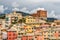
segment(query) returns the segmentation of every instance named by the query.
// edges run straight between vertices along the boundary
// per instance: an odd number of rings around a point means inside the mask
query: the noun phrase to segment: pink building
[[[21,40],[27,40],[27,36],[22,36]]]
[[[22,36],[21,40],[33,40],[33,36]]]
[[[43,36],[39,36],[39,35],[35,37],[36,39],[37,40],[44,40],[44,37]]]

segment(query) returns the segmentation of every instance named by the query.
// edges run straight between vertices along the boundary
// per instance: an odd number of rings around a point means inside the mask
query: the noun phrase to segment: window
[[[17,34],[20,35],[20,33]]]
[[[15,17],[15,19],[18,19],[18,17]]]
[[[32,20],[31,21],[32,23]]]
[[[42,25],[42,23],[39,24]]]
[[[23,35],[23,33],[20,34]]]
[[[18,38],[21,38],[21,36],[18,36]]]
[[[43,36],[46,37],[46,35]]]
[[[6,21],[9,21],[9,18],[7,16]]]
[[[8,27],[8,25],[5,25],[5,27]]]
[[[60,35],[59,36],[60,38]]]
[[[32,40],[34,39],[30,39],[28,40]]]
[[[11,39],[10,37],[9,39]]]
[[[14,36],[16,35],[14,34],[13,34]]]
[[[11,34],[8,35],[11,36]]]
[[[24,30],[24,28],[19,28],[22,30],[20,31]]]
[[[34,37],[37,38],[37,36]]]
[[[60,34],[60,31],[59,32]]]
[[[53,37],[53,35],[50,36]]]
[[[49,37],[51,36],[49,35],[48,35]]]
[[[30,22],[30,20],[27,21]]]

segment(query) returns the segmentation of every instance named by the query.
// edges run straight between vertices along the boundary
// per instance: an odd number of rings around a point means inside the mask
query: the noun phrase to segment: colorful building
[[[7,32],[7,36],[8,38],[6,39],[10,40],[14,40],[17,39],[17,29],[13,27],[11,27]]]
[[[39,27],[41,23],[46,23],[46,21],[45,20],[41,20],[40,18],[29,16],[27,16],[26,19],[26,24],[31,26],[34,27],[34,26]]]
[[[38,10],[37,13],[32,14],[33,17],[38,17],[43,18],[47,18],[47,11],[45,10]]]
[[[17,39],[17,35],[16,31],[8,31],[7,33],[8,39],[6,40],[13,40]]]
[[[16,24],[14,23],[18,22],[19,19],[22,19],[22,14],[18,13],[16,13],[15,11],[9,14],[6,14],[6,18],[5,19],[6,23],[5,27],[7,28],[8,27],[12,24]]]

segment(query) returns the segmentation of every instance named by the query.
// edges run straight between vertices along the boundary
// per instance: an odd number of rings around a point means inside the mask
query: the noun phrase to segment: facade
[[[60,25],[60,20],[54,20],[54,22],[58,25]]]
[[[8,40],[60,40],[60,20],[56,20],[52,18],[47,18],[47,11],[45,10],[38,10],[37,13],[33,14],[31,15],[33,16],[23,16],[22,18],[22,14],[15,12],[15,11],[9,14],[6,14],[6,18],[4,19],[0,19],[0,40],[2,39],[3,40],[3,39]],[[25,18],[25,22],[21,23],[17,22],[21,19],[24,18]],[[43,19],[42,20],[42,18],[43,18]],[[45,19],[46,18],[48,19]],[[15,25],[15,23],[16,23],[16,24]]]
[[[11,27],[7,32],[7,40],[17,40],[17,29],[13,27]]]
[[[5,19],[0,19],[0,28],[5,28]]]
[[[8,39],[6,40],[13,40],[17,39],[17,35],[15,31],[9,31],[7,32],[8,36]]]
[[[47,11],[45,10],[38,10],[37,13],[33,13],[32,16],[35,17],[46,18],[47,18]]]
[[[20,39],[23,40],[34,40],[33,37],[34,36],[24,36]]]
[[[38,10],[37,13],[38,16],[41,17],[47,17],[47,11],[45,10]]]
[[[7,30],[3,28],[1,30],[1,34],[2,40],[7,40]]]
[[[3,40],[2,37],[1,33],[0,36],[0,40]]]
[[[40,19],[40,18],[29,16],[27,16],[26,19],[26,23],[27,25],[39,27],[41,23],[46,23],[46,21]]]
[[[6,23],[5,27],[7,28],[8,27],[12,24],[16,24],[14,23],[18,22],[19,19],[22,19],[22,14],[18,13],[17,13],[14,11],[13,13],[7,14],[6,13],[6,18],[5,19]]]

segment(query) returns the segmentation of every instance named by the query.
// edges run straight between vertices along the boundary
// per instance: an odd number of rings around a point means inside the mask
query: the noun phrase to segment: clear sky
[[[37,9],[44,9],[48,11],[48,17],[55,17],[59,18],[60,16],[60,0],[0,0],[0,13],[6,13],[10,12],[14,10],[21,11],[25,12],[30,13],[36,12]]]

